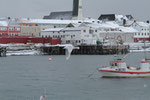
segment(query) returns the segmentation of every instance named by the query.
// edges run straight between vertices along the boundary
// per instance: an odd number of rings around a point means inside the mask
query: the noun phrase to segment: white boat
[[[122,78],[137,77],[150,77],[150,66],[149,62],[145,59],[140,62],[140,66],[138,67],[131,67],[126,65],[125,61],[124,61],[121,59],[115,59],[114,61],[110,61],[110,65],[108,67],[104,67],[98,68],[98,71],[100,71],[102,75],[102,77],[111,78],[115,78],[117,77]]]

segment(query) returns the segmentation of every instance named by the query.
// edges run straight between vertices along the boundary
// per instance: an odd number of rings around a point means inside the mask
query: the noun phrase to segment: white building
[[[132,26],[134,28],[139,31],[139,33],[135,33],[134,37],[135,41],[135,42],[144,41],[149,41],[150,39],[150,24],[143,22],[134,22]]]
[[[92,29],[88,27],[70,27],[66,28],[56,28],[46,29],[41,32],[41,36],[44,37],[50,37],[57,38],[61,38],[63,44],[68,44],[70,43],[75,45],[79,45],[83,44],[92,45],[96,44],[96,39],[95,35],[92,34]]]
[[[75,45],[86,44],[88,45],[93,44],[97,44],[98,42],[103,43],[109,43],[113,44],[120,43],[130,43],[134,42],[134,34],[137,33],[138,33],[138,31],[131,27],[126,27],[120,26],[117,24],[113,22],[107,22],[103,23],[95,21],[96,22],[86,22],[82,23],[78,26],[74,27],[60,28],[56,28],[46,29],[41,32],[41,36],[43,37],[47,37],[60,38],[62,39],[62,43],[71,43]]]
[[[102,42],[104,43],[108,42],[111,43],[115,43],[113,44],[120,42],[121,44],[121,42],[125,43],[123,42],[129,43],[134,42],[134,34],[139,32],[132,27],[126,27],[118,25],[116,22],[112,21],[107,21],[109,22],[92,23],[88,24],[85,24],[89,27],[95,28],[97,31],[93,33],[97,38],[97,40]]]

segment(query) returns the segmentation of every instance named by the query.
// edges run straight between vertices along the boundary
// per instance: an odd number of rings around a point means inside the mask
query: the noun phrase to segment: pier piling
[[[0,57],[6,57],[6,50],[7,52],[6,48],[7,47],[0,47]]]
[[[78,49],[74,49],[71,54],[74,55],[108,55],[117,54],[121,53],[119,54],[124,54],[128,53],[129,47],[124,45],[122,46],[111,46],[95,45],[82,45],[78,46],[80,48]],[[41,47],[41,51],[45,54],[52,55],[65,55],[65,49],[63,47],[53,46],[51,47]]]

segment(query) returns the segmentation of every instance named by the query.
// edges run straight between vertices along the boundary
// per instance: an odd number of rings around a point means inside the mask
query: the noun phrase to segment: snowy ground
[[[36,48],[39,48],[34,45],[19,44],[0,44],[0,46],[5,47],[7,48],[7,52],[6,55],[9,56],[18,56],[33,55],[39,55],[42,53]]]
[[[21,56],[34,55],[40,55],[42,53],[40,51],[34,50],[22,50],[18,51],[7,51],[6,55],[9,56]]]
[[[144,51],[149,52],[150,50],[150,43],[125,43],[125,45],[129,45],[130,47],[130,52],[146,52]]]

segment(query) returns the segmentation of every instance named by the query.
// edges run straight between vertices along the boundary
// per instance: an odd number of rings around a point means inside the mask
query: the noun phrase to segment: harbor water
[[[46,95],[47,100],[148,100],[150,97],[149,92],[150,94],[150,78],[101,78],[101,73],[96,70],[97,67],[108,65],[109,61],[114,57],[111,55],[95,55],[91,56],[81,55],[76,56],[74,55],[68,60],[66,60],[65,56],[9,56],[0,58],[0,100],[39,100],[41,95]],[[144,57],[144,53],[133,53],[128,55],[125,59],[129,65],[134,66],[138,66],[140,61]],[[51,58],[51,61],[48,60]]]

